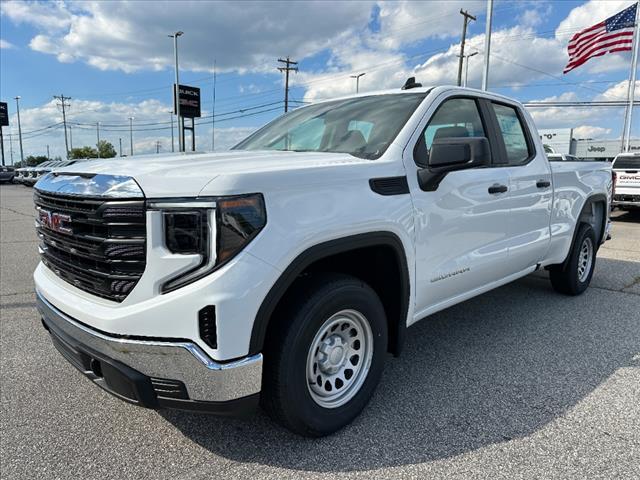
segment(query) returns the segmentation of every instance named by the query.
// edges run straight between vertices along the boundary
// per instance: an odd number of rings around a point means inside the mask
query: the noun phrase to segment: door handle
[[[538,180],[536,183],[536,187],[539,188],[546,188],[550,187],[551,184],[550,181],[546,180]]]
[[[488,193],[491,194],[504,193],[508,191],[508,187],[506,185],[498,184],[496,183],[488,188]]]

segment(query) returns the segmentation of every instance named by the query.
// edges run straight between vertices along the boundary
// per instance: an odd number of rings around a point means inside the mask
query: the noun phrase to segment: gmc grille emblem
[[[71,222],[71,218],[69,215],[50,211],[43,209],[39,209],[38,218],[40,225],[43,227],[56,232],[68,235],[72,234],[73,230],[67,225]]]

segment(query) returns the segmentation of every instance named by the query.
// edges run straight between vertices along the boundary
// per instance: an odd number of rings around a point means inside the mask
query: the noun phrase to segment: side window
[[[459,137],[484,137],[486,136],[476,102],[475,100],[468,98],[455,98],[446,101],[441,105],[429,122],[423,134],[427,151],[429,151],[434,139],[440,138]]]
[[[508,161],[510,165],[520,165],[527,161],[532,152],[529,147],[523,126],[515,108],[508,106],[494,103],[493,106],[504,142],[506,150]]]

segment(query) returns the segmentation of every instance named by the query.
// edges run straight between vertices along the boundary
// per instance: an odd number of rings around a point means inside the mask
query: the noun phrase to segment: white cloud
[[[111,1],[75,3],[61,2],[53,4],[10,2],[3,3],[3,14],[16,23],[28,23],[40,29],[40,33],[31,41],[31,49],[55,55],[62,61],[79,60],[103,70],[122,70],[126,72],[164,69],[173,65],[173,44],[166,35],[180,29],[186,33],[179,39],[181,67],[187,70],[198,71],[211,70],[215,57],[219,71],[274,71],[277,56],[288,55],[299,60],[331,47],[341,33],[366,25],[371,11],[371,2],[187,2],[132,2]]]
[[[17,48],[13,44],[5,40],[0,38],[0,49],[10,49]]]
[[[573,134],[574,138],[583,139],[587,139],[600,138],[605,136],[611,133],[612,129],[608,128],[586,125],[582,125],[573,129]]]
[[[12,0],[0,2],[0,12],[17,24],[30,24],[47,31],[57,31],[69,27],[71,22],[72,15],[67,6],[62,1],[41,2],[31,1]]]

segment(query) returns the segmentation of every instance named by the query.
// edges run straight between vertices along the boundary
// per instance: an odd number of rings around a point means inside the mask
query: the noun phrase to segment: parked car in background
[[[28,186],[32,186],[44,175],[56,169],[71,165],[81,160],[67,160],[48,162],[44,162],[44,163],[34,167],[30,170],[29,175],[24,181],[24,184]]]
[[[599,162],[549,162],[532,119],[520,102],[486,91],[444,86],[424,89],[411,78],[402,89],[344,97],[299,108],[269,123],[227,152],[86,162],[49,173],[39,180],[34,190],[41,261],[34,274],[38,307],[54,344],[70,363],[101,388],[140,406],[201,410],[224,415],[248,411],[261,401],[268,414],[292,431],[313,437],[329,434],[349,423],[364,408],[379,382],[388,352],[399,355],[409,326],[441,310],[544,268],[549,270],[553,289],[566,295],[581,295],[590,284],[599,247],[608,237],[612,179],[610,165]]]
[[[614,187],[613,206],[621,209],[636,208],[640,208],[640,153],[621,153],[612,161],[612,168],[614,179]]]
[[[4,166],[0,167],[0,183],[10,183],[14,180],[15,174],[15,168],[11,166]]]
[[[35,175],[34,170],[37,168],[41,168],[51,164],[55,162],[54,160],[49,160],[35,166],[30,166],[22,167],[16,170],[17,174],[16,179],[17,183],[22,183],[23,185],[32,186],[34,182],[29,182],[33,175]]]

